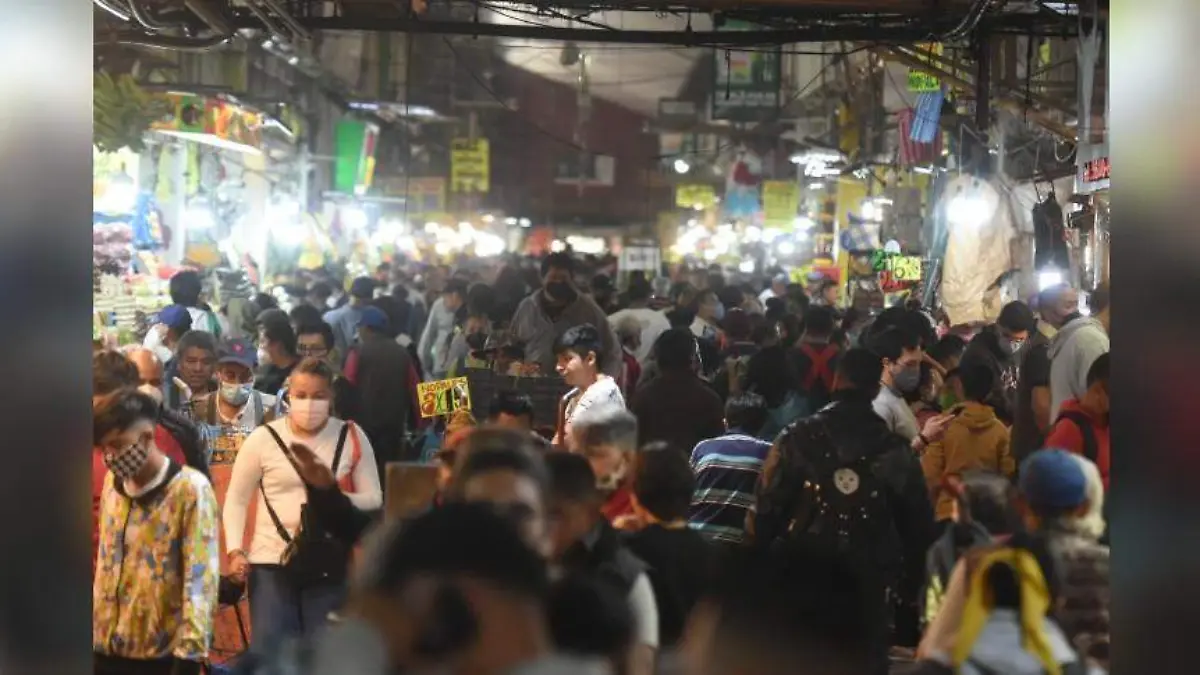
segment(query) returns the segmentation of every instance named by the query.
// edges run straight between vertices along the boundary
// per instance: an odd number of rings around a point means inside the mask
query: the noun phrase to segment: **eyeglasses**
[[[300,346],[296,349],[299,355],[309,357],[322,357],[328,355],[329,349],[324,347],[306,346]]]

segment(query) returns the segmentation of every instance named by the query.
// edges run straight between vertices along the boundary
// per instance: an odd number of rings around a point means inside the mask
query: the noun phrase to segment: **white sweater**
[[[239,542],[243,540],[249,502],[252,497],[258,501],[252,541],[247,560],[253,564],[279,564],[285,546],[269,516],[259,487],[260,481],[273,508],[289,534],[295,533],[300,525],[301,506],[307,501],[305,485],[267,429],[258,427],[244,442],[236,457],[224,503],[223,518],[225,542]],[[357,465],[352,465],[354,453],[353,439],[348,435],[339,464],[334,473],[339,480],[352,472],[355,492],[347,493],[352,503],[361,510],[378,509],[383,502],[375,458],[369,440],[359,427],[355,426],[353,433],[358,437],[361,453]],[[332,463],[338,438],[345,423],[332,418],[317,436],[310,438],[299,438],[294,435],[286,418],[270,423],[286,444],[301,443],[312,449],[318,458],[328,465]]]

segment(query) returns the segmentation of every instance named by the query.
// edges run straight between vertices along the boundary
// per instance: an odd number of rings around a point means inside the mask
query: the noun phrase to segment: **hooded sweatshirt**
[[[1015,463],[1010,452],[1010,431],[998,418],[990,406],[976,402],[967,402],[959,407],[962,411],[948,426],[942,439],[930,445],[920,459],[927,484],[931,489],[937,488],[945,475],[960,475],[969,470],[984,469],[1010,476],[1015,472]],[[949,519],[952,514],[953,498],[945,492],[940,492],[935,507],[935,515],[938,520]]]
[[[1063,401],[1060,412],[1072,412],[1087,417],[1095,442],[1095,457],[1088,457],[1098,467],[1106,493],[1109,487],[1110,449],[1109,422],[1107,418],[1095,415],[1086,411],[1075,398]],[[1082,456],[1087,456],[1087,443],[1084,432],[1073,419],[1059,418],[1052,427],[1044,443],[1044,447],[1064,449]]]
[[[1070,321],[1056,334],[1049,347],[1051,366],[1050,378],[1051,398],[1050,420],[1056,419],[1063,402],[1070,398],[1080,399],[1087,390],[1087,373],[1096,358],[1110,350],[1110,339],[1101,322],[1095,318],[1080,316]]]
[[[987,402],[995,408],[1003,420],[1010,423],[1016,406],[1019,365],[1020,361],[1018,354],[1006,349],[999,336],[997,327],[993,325],[988,327],[972,339],[964,352],[959,365],[960,372],[975,366],[984,366],[992,372],[994,380],[993,391]]]

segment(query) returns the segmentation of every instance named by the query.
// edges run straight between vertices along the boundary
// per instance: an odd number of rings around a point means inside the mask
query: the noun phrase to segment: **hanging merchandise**
[[[762,197],[764,220],[764,225],[768,227],[777,227],[790,230],[794,225],[800,200],[800,186],[794,181],[763,181]]]
[[[729,218],[751,218],[761,213],[760,189],[762,170],[762,160],[751,151],[742,148],[737,153],[736,159],[731,165],[727,173],[724,203],[725,216]]]
[[[702,210],[710,208],[717,203],[716,193],[712,186],[697,184],[683,184],[676,186],[675,195],[676,205],[681,208],[688,208],[696,210]],[[668,217],[674,220],[673,213]]]

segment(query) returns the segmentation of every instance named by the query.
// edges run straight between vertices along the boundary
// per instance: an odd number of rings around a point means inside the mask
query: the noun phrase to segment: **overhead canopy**
[[[586,42],[572,43],[506,38],[501,40],[505,60],[511,64],[551,80],[578,87],[581,73],[580,60],[585,58],[591,95],[651,116],[656,114],[659,99],[673,97],[678,93],[698,59],[707,54],[709,50],[683,47],[597,43]],[[624,30],[650,30],[685,31],[688,25],[687,18],[676,16],[659,16],[646,12],[605,11],[589,15],[585,21]],[[499,10],[490,14],[490,22],[505,24],[536,24],[557,27],[594,28],[594,26],[559,18],[539,17]],[[711,30],[710,18],[697,16],[692,19],[693,30]]]

